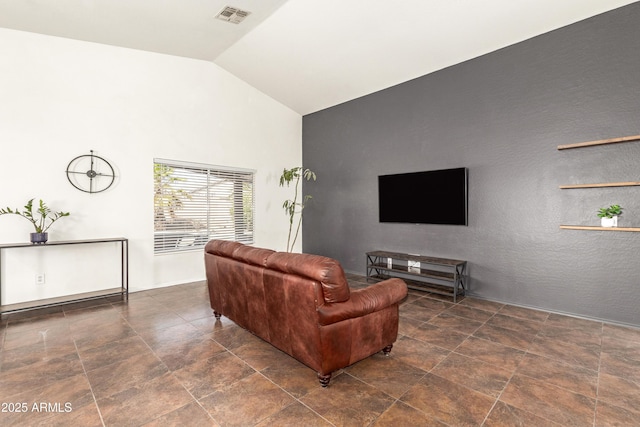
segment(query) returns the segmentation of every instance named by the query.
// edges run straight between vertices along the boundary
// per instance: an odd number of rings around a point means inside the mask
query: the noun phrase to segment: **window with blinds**
[[[248,244],[253,243],[254,205],[254,171],[158,159],[154,159],[154,253],[168,253],[203,248],[210,239],[219,239],[236,241]]]

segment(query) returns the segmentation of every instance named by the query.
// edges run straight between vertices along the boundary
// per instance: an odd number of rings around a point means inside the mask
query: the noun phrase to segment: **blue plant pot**
[[[30,233],[30,240],[32,244],[44,244],[47,242],[48,238],[48,233],[44,232],[46,233]]]

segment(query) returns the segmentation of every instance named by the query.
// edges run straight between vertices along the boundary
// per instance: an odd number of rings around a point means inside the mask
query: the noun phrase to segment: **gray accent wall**
[[[597,208],[616,203],[624,207],[619,226],[640,227],[640,187],[560,190],[561,184],[625,181],[640,181],[640,142],[558,151],[557,145],[640,134],[640,2],[612,11],[352,101],[303,117],[303,165],[317,172],[317,181],[304,184],[304,191],[314,197],[305,211],[303,226],[303,250],[339,259],[347,272],[365,274],[365,252],[378,249],[468,260],[471,294],[482,298],[640,327],[640,233],[560,230],[560,224],[598,225]],[[469,226],[397,224],[378,223],[377,179],[378,175],[450,168],[469,167]],[[428,195],[415,188],[415,209],[421,209]]]

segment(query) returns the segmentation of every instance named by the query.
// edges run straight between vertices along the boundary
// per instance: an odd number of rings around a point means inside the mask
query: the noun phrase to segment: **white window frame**
[[[255,183],[255,170],[154,158],[154,254],[163,254],[202,249],[210,239],[230,240],[248,244],[254,243]]]

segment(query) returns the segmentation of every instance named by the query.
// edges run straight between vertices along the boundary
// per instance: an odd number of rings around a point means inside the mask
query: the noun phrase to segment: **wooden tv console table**
[[[458,295],[464,295],[466,290],[465,285],[466,278],[465,273],[467,261],[432,257],[428,256],[382,251],[366,252],[367,263],[366,268],[367,279],[379,280],[394,277],[398,277],[404,280],[409,288],[443,295],[452,296],[455,304]]]

